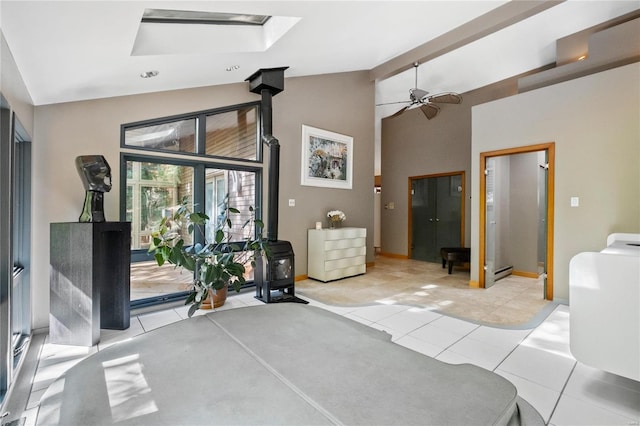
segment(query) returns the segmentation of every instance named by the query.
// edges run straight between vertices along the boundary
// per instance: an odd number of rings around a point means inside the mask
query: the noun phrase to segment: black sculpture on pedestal
[[[104,193],[110,191],[112,186],[111,181],[111,169],[104,156],[100,155],[87,155],[76,157],[76,167],[86,191],[83,209],[78,222],[105,222],[104,207]]]

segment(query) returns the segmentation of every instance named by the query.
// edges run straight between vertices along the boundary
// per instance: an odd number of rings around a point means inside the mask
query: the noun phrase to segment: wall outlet
[[[571,197],[570,202],[571,207],[579,207],[579,197]]]
[[[288,200],[288,204],[290,207],[294,207],[295,205],[295,199],[290,199]]]

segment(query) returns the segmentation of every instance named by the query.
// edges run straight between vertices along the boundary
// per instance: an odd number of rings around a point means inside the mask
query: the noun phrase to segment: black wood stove
[[[279,161],[280,149],[279,140],[272,135],[272,97],[284,90],[284,71],[289,67],[279,67],[259,70],[245,80],[249,82],[251,92],[261,94],[262,128],[262,141],[269,148],[268,195],[267,249],[264,256],[257,257],[254,275],[254,280],[256,291],[256,298],[266,303],[283,302],[305,302],[295,296],[295,281],[294,252],[290,242],[278,240]]]

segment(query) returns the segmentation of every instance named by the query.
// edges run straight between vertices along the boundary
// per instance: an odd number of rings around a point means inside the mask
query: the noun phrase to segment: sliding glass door
[[[17,373],[31,335],[30,286],[30,241],[31,193],[30,189],[31,159],[30,139],[4,99],[0,95],[0,361],[0,403],[2,402]]]

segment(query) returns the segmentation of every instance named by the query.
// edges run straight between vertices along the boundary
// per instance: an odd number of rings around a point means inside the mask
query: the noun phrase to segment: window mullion
[[[196,135],[196,153],[200,155],[206,155],[206,134],[207,136],[206,127],[206,115],[202,114],[197,117],[196,124],[197,122]]]
[[[206,186],[205,167],[202,163],[194,166],[193,191],[193,199],[194,211],[205,212]],[[200,234],[194,233],[194,243],[204,243],[204,236]]]

